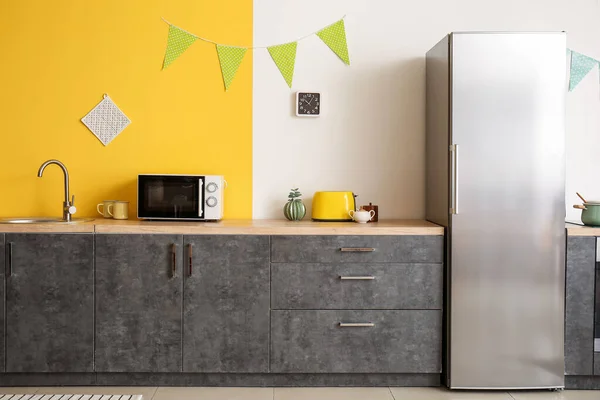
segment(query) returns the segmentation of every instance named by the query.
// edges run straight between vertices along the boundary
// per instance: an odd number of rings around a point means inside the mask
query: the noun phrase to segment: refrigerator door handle
[[[451,154],[451,196],[452,198],[450,210],[449,209],[450,214],[458,214],[458,144],[454,144],[449,146],[449,150]]]

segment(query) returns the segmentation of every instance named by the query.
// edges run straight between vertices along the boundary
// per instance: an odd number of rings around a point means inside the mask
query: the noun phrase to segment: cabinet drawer
[[[441,373],[441,358],[442,318],[441,311],[433,310],[365,311],[353,310],[303,310],[280,310],[271,312],[271,372],[282,373]],[[372,324],[372,326],[352,326],[358,323]]]
[[[189,246],[192,246],[193,263],[209,263],[218,265],[225,264],[259,263],[264,261],[269,262],[269,236],[247,235],[186,235],[184,238],[184,245],[185,249],[184,258],[189,259]]]
[[[347,263],[325,264],[303,263],[282,263],[271,265],[271,309],[442,309],[443,273],[441,264],[367,264]]]
[[[329,235],[325,236],[271,236],[271,261],[279,263],[284,262],[312,263],[319,262],[327,263],[332,262],[380,262],[389,263],[394,262],[441,263],[443,258],[443,236],[335,236]]]

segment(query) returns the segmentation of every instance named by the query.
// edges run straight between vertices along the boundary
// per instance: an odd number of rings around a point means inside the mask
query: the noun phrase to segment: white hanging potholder
[[[81,120],[96,137],[106,146],[124,130],[131,122],[127,116],[121,111],[107,94],[105,94],[104,99]]]

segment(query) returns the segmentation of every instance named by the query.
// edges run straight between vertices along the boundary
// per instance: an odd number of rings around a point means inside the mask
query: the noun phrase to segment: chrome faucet
[[[55,164],[59,166],[63,171],[64,175],[64,194],[65,196],[63,204],[63,221],[67,222],[71,222],[71,216],[76,213],[76,208],[74,205],[74,194],[72,197],[71,201],[69,201],[69,177],[67,169],[65,165],[61,162],[57,160],[48,160],[41,165],[38,171],[38,177],[41,178],[46,167],[51,164]]]

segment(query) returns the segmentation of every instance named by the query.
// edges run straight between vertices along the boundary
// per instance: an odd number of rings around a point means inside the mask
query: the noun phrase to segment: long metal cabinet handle
[[[6,253],[7,272],[6,272],[8,277],[12,276],[12,269],[13,271],[12,265],[13,253],[12,255],[13,246],[13,242],[9,242],[5,245],[7,246]]]
[[[177,246],[176,244],[172,244],[172,271],[171,276],[173,279],[176,275],[176,257]]]
[[[374,252],[375,250],[375,248],[351,248],[344,247],[340,248],[341,253],[342,252]]]
[[[188,264],[189,268],[188,272],[188,276],[192,277],[192,273],[193,255],[193,246],[190,242],[190,244],[188,244]]]
[[[449,146],[449,150],[451,154],[451,193],[452,201],[450,209],[450,214],[458,214],[458,144],[454,144]]]
[[[376,278],[373,276],[339,276],[339,279],[342,280],[373,280]]]
[[[339,325],[339,327],[374,327],[375,325],[376,324],[368,322],[364,323],[348,323],[340,322]]]

